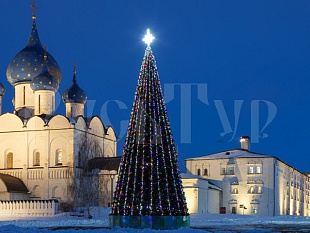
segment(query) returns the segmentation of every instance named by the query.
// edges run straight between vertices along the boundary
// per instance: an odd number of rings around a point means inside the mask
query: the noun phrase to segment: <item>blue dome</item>
[[[73,81],[70,87],[63,92],[62,98],[65,103],[80,103],[85,104],[87,99],[87,96],[85,91],[78,86],[76,79],[75,73],[74,71]]]
[[[44,66],[44,55],[45,51],[41,44],[38,34],[36,26],[35,16],[33,16],[32,30],[29,38],[26,47],[19,52],[15,56],[8,66],[6,73],[7,79],[12,85],[22,82],[29,82],[38,75],[43,72]],[[62,74],[60,69],[56,61],[50,53],[46,52],[47,57],[46,61],[48,69],[51,75],[55,77],[59,84],[62,78]]]
[[[5,93],[5,89],[2,83],[0,83],[0,96],[3,96]]]
[[[59,83],[57,79],[49,73],[46,63],[45,63],[43,72],[33,78],[30,84],[31,88],[35,91],[40,90],[48,90],[57,91],[59,86]]]

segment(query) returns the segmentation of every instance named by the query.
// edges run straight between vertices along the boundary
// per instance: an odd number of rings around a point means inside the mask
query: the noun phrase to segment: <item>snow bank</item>
[[[16,216],[18,215],[10,216],[0,215],[0,233],[5,232],[21,232],[30,233],[45,232],[47,233],[57,229],[57,233],[65,233],[78,232],[89,233],[87,232],[95,233],[99,232],[104,233],[122,233],[126,232],[133,233],[137,232],[142,233],[204,233],[209,232],[204,230],[182,228],[177,230],[158,230],[144,229],[140,230],[134,229],[128,229],[118,228],[108,229],[109,223],[109,217],[110,209],[94,208],[91,212],[93,219],[89,219],[80,213],[64,213],[49,217],[30,217]],[[273,217],[263,216],[255,216],[232,214],[191,214],[191,227],[196,228],[210,228],[214,227],[218,228],[222,226],[230,226],[235,229],[239,226],[264,225],[292,225],[305,226],[310,224],[310,217],[290,216],[279,216]],[[256,230],[251,230],[250,232],[263,232]],[[224,230],[227,232],[236,232]],[[270,231],[262,231],[265,232],[272,232]]]

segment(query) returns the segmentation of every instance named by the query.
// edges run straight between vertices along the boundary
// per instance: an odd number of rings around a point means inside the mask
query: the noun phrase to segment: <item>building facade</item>
[[[310,180],[308,175],[299,171],[276,157],[253,152],[243,148],[230,150],[195,158],[186,159],[186,170],[187,174],[198,175],[210,180],[217,186],[222,189],[222,201],[219,206],[227,213],[238,214],[278,216],[279,215],[293,215],[310,216],[309,194],[310,188]],[[248,144],[245,148],[249,148]]]
[[[183,187],[187,203],[188,211],[190,214],[195,213],[220,213],[220,208],[222,201],[222,190],[211,182],[210,180],[203,177],[199,175],[185,174],[181,174]]]

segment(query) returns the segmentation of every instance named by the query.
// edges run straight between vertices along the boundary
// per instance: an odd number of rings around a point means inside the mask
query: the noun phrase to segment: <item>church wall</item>
[[[15,110],[18,110],[22,108],[26,107],[33,110],[35,105],[35,99],[33,91],[31,88],[29,83],[27,84],[19,84],[15,86],[15,100],[14,105],[15,103]]]
[[[35,91],[35,115],[45,114],[49,114],[48,115],[53,113],[55,109],[55,95],[54,91],[42,90],[38,90],[40,91]]]
[[[56,197],[62,200],[66,200],[68,195],[68,184],[69,174],[68,170],[72,169],[74,151],[73,150],[73,134],[74,129],[58,129],[50,130],[46,127],[42,129],[41,126],[43,122],[40,118],[36,117],[38,119],[31,119],[27,128],[22,128],[25,131],[0,133],[0,152],[1,156],[0,163],[0,172],[12,175],[21,178],[29,189],[30,190],[37,190],[38,198],[43,199],[48,199]],[[3,168],[7,168],[6,156],[9,152],[13,152],[13,169],[7,169],[3,170]],[[61,151],[61,164],[57,164],[56,155]],[[36,164],[36,154],[38,151],[40,155],[39,164]],[[33,127],[37,128],[39,130],[33,130]],[[21,175],[16,175],[16,173],[21,173]]]
[[[48,123],[49,129],[61,129],[74,128],[74,124],[71,124],[68,119],[64,116],[60,115],[55,115],[50,119]]]
[[[2,113],[2,96],[0,96],[0,116]]]
[[[24,126],[23,121],[19,117],[14,114],[10,113],[6,113],[0,116],[0,133],[2,132],[6,133],[7,132],[18,131],[22,131]]]
[[[104,147],[104,156],[109,157],[115,157],[117,152],[116,147],[116,137],[115,132],[112,127],[108,127],[107,132],[106,136],[105,134]]]
[[[3,181],[0,179],[0,193],[7,192],[7,188]]]
[[[12,168],[22,168],[27,165],[27,140],[25,140],[25,135],[21,132],[15,132],[17,133],[0,134],[0,153],[1,157],[0,164],[0,168],[10,168],[10,163],[8,159],[9,154],[11,154],[12,158]]]
[[[5,114],[0,116],[0,172],[12,175],[21,179],[25,184],[30,192],[31,199],[57,199],[60,201],[73,201],[72,187],[74,176],[74,161],[77,166],[79,146],[79,139],[86,127],[85,120],[81,117],[76,125],[72,124],[67,118],[61,115],[54,116],[49,120],[44,120],[38,116],[31,117],[24,125],[20,118],[13,114]],[[109,149],[105,156],[115,156],[116,138],[112,128],[109,129],[109,135],[105,136],[105,130],[101,120],[93,117],[88,134],[92,141],[96,140],[100,146],[102,151]],[[7,153],[13,153],[13,169],[7,169]],[[109,195],[100,191],[101,195],[105,196]],[[59,153],[61,153],[61,161],[59,161]],[[110,192],[110,188],[108,188],[108,193]]]
[[[0,200],[10,200],[10,193],[8,192],[0,192]]]
[[[70,118],[71,117],[84,116],[84,104],[80,103],[68,103],[64,104],[66,105],[66,116]]]
[[[85,118],[83,117],[78,117],[77,122],[75,124],[75,129],[85,131],[87,128],[86,121],[85,123]]]

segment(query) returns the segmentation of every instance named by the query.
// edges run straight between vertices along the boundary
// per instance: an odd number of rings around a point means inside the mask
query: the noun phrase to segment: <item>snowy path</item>
[[[232,232],[257,232],[261,233],[274,232],[310,232],[310,217],[288,216],[266,217],[239,215],[202,214],[193,214],[191,217],[191,229],[179,229],[175,231],[169,230],[159,232],[168,233],[168,232],[181,233],[190,233],[223,232],[227,233]],[[135,232],[148,233],[155,233],[160,231],[147,229],[142,230],[132,229],[124,229],[120,228],[108,229],[108,218],[109,210],[98,210],[93,212],[94,218],[90,220],[82,217],[72,216],[69,214],[61,214],[51,217],[38,217],[0,216],[0,233],[5,232],[22,232],[29,233],[46,232],[69,233],[73,232],[94,233],[120,233],[127,232],[131,233]]]

